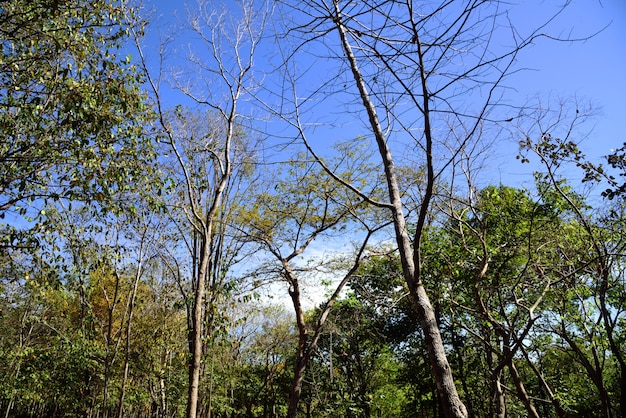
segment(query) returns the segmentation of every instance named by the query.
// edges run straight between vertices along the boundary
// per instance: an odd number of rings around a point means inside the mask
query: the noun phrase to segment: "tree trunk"
[[[427,190],[421,206],[420,215],[414,244],[417,248],[412,248],[404,215],[401,193],[393,159],[375,108],[351,47],[337,2],[335,0],[335,14],[334,19],[343,49],[348,61],[364,107],[368,115],[371,129],[376,141],[384,168],[390,200],[389,208],[392,213],[394,227],[404,274],[412,297],[425,338],[425,342],[429,355],[430,364],[435,380],[444,415],[451,418],[467,418],[467,411],[458,394],[447,358],[441,336],[433,309],[422,282],[419,269],[419,242],[421,230],[430,202],[434,180],[432,161],[432,140],[430,133],[428,102],[430,97],[424,93],[424,108],[426,145],[428,164],[428,175]],[[422,87],[426,89],[424,74],[422,72]]]
[[[202,344],[201,337],[202,321],[201,302],[204,296],[202,291],[198,291],[195,297],[193,316],[193,327],[190,333],[191,356],[190,363],[188,399],[187,412],[187,418],[196,418],[197,414],[198,393],[200,376],[201,364]],[[198,285],[204,287],[204,283],[199,280]]]
[[[626,416],[626,364],[621,363],[620,366],[620,374],[618,378],[620,380],[618,381],[620,390],[619,401],[619,412],[617,415],[618,417],[625,418]]]
[[[141,278],[143,267],[142,261],[140,261],[137,266],[137,270],[135,276],[131,295],[127,307],[128,317],[126,327],[126,339],[124,363],[124,368],[118,404],[117,418],[123,418],[124,412],[124,407],[125,395],[128,378],[130,363],[131,339],[132,322],[133,318],[135,301],[137,294],[139,281]]]
[[[287,414],[287,418],[296,418],[297,414],[298,406],[301,395],[302,389],[302,384],[304,379],[304,375],[306,370],[306,363],[304,359],[299,352],[294,370],[294,375],[289,396],[288,410]]]
[[[161,369],[159,372],[159,396],[160,404],[161,416],[166,417],[168,416],[167,411],[166,393],[165,376],[168,359],[168,350],[164,349],[162,360]]]
[[[455,384],[447,358],[445,353],[444,346],[439,329],[436,323],[436,319],[425,290],[420,280],[415,289],[411,289],[411,293],[413,297],[422,329],[424,333],[426,348],[427,346],[431,367],[435,380],[443,412],[445,417],[467,417],[467,413],[465,407],[457,393]]]
[[[539,369],[535,365],[532,361],[528,353],[525,349],[522,344],[519,344],[520,349],[526,360],[528,365],[533,371],[535,375],[543,387],[555,409],[556,413],[559,418],[567,418],[568,416],[567,412],[563,408],[548,383]]]
[[[308,361],[308,356],[306,355],[307,345],[307,341],[306,322],[300,300],[300,293],[298,280],[292,273],[287,261],[283,261],[283,265],[286,271],[287,279],[290,283],[291,288],[289,292],[294,308],[296,316],[296,320],[298,331],[298,343],[294,368],[294,374],[289,395],[287,418],[295,418],[297,414],[298,404],[300,400],[302,389],[302,385]]]
[[[495,418],[506,418],[506,401],[505,394],[503,389],[502,380],[503,371],[500,369],[492,373],[492,393],[491,402],[492,416]]]
[[[508,363],[508,367],[515,385],[519,398],[524,405],[527,411],[529,417],[536,418],[540,418],[538,413],[534,406],[531,402],[530,399],[512,359],[510,359]],[[504,352],[505,356],[509,353],[505,353]]]
[[[190,331],[190,348],[191,356],[189,370],[189,384],[186,418],[197,418],[197,413],[199,385],[201,368],[202,346],[203,305],[205,296],[205,285],[210,255],[208,242],[210,237],[210,231],[202,236],[200,247],[201,259],[199,267],[194,299],[194,305],[192,313],[192,327]]]

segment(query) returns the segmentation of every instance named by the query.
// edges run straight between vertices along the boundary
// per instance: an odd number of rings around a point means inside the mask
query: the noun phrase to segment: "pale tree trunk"
[[[200,261],[197,273],[197,277],[192,315],[190,334],[190,351],[191,355],[189,369],[189,381],[187,411],[187,418],[196,418],[198,413],[199,388],[202,365],[203,344],[202,339],[203,334],[204,302],[205,298],[207,277],[211,255],[210,251],[212,236],[212,218],[213,214],[208,214],[207,219],[206,228],[201,235],[199,250]],[[221,194],[216,193],[215,202],[217,207],[221,199]]]
[[[107,304],[107,330],[105,334],[105,360],[104,371],[103,394],[103,414],[104,418],[109,417],[109,407],[107,406],[109,398],[111,371],[117,355],[117,351],[121,340],[121,328],[114,333],[113,331],[114,317],[115,310],[119,302],[118,297],[121,285],[120,283],[121,279],[118,272],[114,271],[115,281],[114,293],[110,299],[108,295],[104,283],[102,286],[103,295]]]
[[[354,110],[354,102],[344,103],[346,110],[353,119],[368,123],[367,130],[376,143],[385,177],[388,200],[370,197],[370,192],[360,192],[357,183],[338,176],[319,158],[315,158],[335,180],[357,193],[373,206],[389,210],[403,271],[424,335],[431,368],[441,402],[441,409],[446,417],[467,417],[467,410],[458,393],[433,309],[423,282],[421,242],[427,227],[436,180],[449,181],[448,173],[454,178],[459,156],[468,145],[479,145],[478,137],[485,124],[508,122],[488,118],[502,96],[500,90],[507,75],[512,73],[519,53],[545,34],[544,29],[554,15],[524,37],[512,27],[499,2],[479,1],[447,1],[435,2],[364,0],[358,2],[345,0],[292,2],[282,0],[287,6],[302,12],[302,18],[287,26],[287,36],[296,32],[304,41],[292,52],[294,56],[305,42],[328,48],[328,58],[343,61],[337,80],[327,79],[304,99],[294,92],[294,118],[298,118],[304,102],[308,105],[324,93],[335,94],[342,98],[356,87],[362,108]],[[415,207],[404,207],[405,190],[401,190],[391,150],[394,143],[405,146],[410,155],[402,155],[402,162],[411,159],[410,150],[416,150],[414,163],[425,171],[425,185],[418,190],[422,195]],[[510,47],[505,47],[500,36],[502,26],[511,29]],[[417,219],[410,222],[415,231],[410,237],[406,216],[417,213]],[[289,77],[294,87],[299,77],[294,71]],[[468,101],[463,104],[460,99],[467,91]],[[483,100],[474,102],[478,90]],[[351,74],[344,74],[343,66],[350,68]],[[327,39],[338,33],[339,40]]]
[[[493,374],[492,381],[492,393],[493,415],[494,418],[506,418],[506,400],[504,392],[504,388],[502,382],[502,370],[497,371],[499,372]]]
[[[336,0],[334,21],[338,30],[343,50],[347,58],[364,107],[368,115],[370,126],[374,134],[384,168],[389,195],[391,212],[404,275],[412,297],[424,335],[432,372],[435,380],[443,411],[445,416],[463,418],[467,417],[467,411],[458,394],[446,354],[434,311],[420,276],[420,263],[419,244],[434,185],[434,169],[432,163],[432,140],[430,136],[429,113],[429,96],[426,90],[426,81],[423,66],[420,67],[424,93],[423,112],[425,120],[425,126],[427,165],[427,189],[420,210],[420,217],[414,241],[415,248],[412,247],[404,214],[400,189],[393,158],[375,108],[347,37],[346,31]]]
[[[162,417],[168,417],[167,411],[166,390],[165,377],[166,369],[169,357],[168,349],[164,348],[162,358],[161,369],[159,372],[159,394],[161,413]]]
[[[189,11],[189,27],[204,43],[208,57],[205,63],[190,55],[189,61],[199,73],[189,80],[176,80],[176,87],[192,101],[204,109],[205,115],[214,117],[202,121],[202,126],[192,126],[210,134],[214,122],[217,134],[204,137],[186,136],[188,130],[175,131],[176,122],[179,128],[186,123],[184,118],[177,121],[175,115],[168,119],[160,96],[158,80],[151,76],[146,60],[136,37],[140,58],[156,102],[159,124],[167,139],[164,143],[178,168],[182,194],[185,200],[183,211],[187,221],[188,230],[197,236],[199,248],[191,249],[192,269],[196,277],[193,289],[193,306],[188,309],[189,345],[190,354],[188,395],[186,413],[186,418],[196,418],[202,409],[198,407],[200,379],[202,370],[204,308],[207,289],[213,290],[214,285],[210,280],[211,268],[226,269],[220,255],[213,252],[214,239],[221,235],[225,224],[220,217],[227,212],[230,185],[244,176],[245,164],[241,164],[248,156],[234,145],[245,131],[239,123],[238,102],[242,95],[255,87],[255,81],[248,76],[253,66],[253,58],[258,43],[262,36],[269,11],[257,10],[250,1],[241,2],[241,19],[237,22],[230,21],[232,11],[225,7],[221,10],[212,9],[209,1],[199,1],[197,10]],[[185,149],[185,145],[194,140],[193,149]],[[211,138],[219,138],[215,142],[207,140]],[[196,181],[200,177],[204,177],[203,182]]]

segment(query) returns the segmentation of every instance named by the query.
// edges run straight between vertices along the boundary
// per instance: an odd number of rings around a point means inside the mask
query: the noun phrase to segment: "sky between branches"
[[[568,98],[590,103],[596,110],[597,115],[584,127],[584,131],[590,133],[581,146],[590,158],[597,160],[626,141],[626,51],[626,2],[622,0],[572,0],[570,6],[549,25],[550,34],[569,38],[584,38],[594,34],[590,39],[578,42],[552,42],[542,39],[519,56],[519,66],[527,69],[514,75],[506,84],[512,88],[507,97],[511,103],[521,104],[540,96],[542,100]],[[153,58],[157,55],[159,39],[172,35],[169,28],[185,21],[187,4],[195,7],[196,0],[187,1],[147,0],[144,4],[152,24],[148,29],[145,46],[147,54]],[[528,32],[559,7],[564,1],[546,0],[533,0],[510,4],[512,8],[510,17],[514,26],[522,33]],[[528,181],[529,167],[514,163],[515,145],[512,141],[498,151],[502,158],[493,160],[490,182],[509,184]],[[170,105],[187,102],[183,96],[166,88],[165,102]],[[235,1],[213,1],[217,6],[234,7]],[[267,41],[263,55],[273,56],[272,43]],[[175,56],[183,52],[179,51],[169,51]],[[193,41],[191,37],[188,41],[193,48]],[[355,136],[364,133],[355,130]],[[179,55],[174,61],[183,58]]]

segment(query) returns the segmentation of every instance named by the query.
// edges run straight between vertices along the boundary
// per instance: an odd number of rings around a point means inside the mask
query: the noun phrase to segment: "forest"
[[[626,417],[626,141],[611,137],[613,149],[598,158],[586,152],[586,140],[593,140],[594,106],[575,95],[558,99],[546,94],[520,100],[515,84],[528,56],[539,43],[558,48],[591,39],[597,31],[566,31],[556,22],[571,2],[555,2],[529,27],[515,19],[515,4],[496,0],[285,0],[197,1],[177,10],[175,19],[164,19],[158,3],[118,0],[7,0],[0,2],[0,412],[1,417],[378,418]],[[524,182],[494,172],[495,157],[526,174]]]

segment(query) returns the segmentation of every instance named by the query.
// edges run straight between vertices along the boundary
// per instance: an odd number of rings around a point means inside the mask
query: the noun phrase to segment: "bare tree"
[[[419,5],[411,0],[397,1],[368,0],[358,2],[334,0],[308,0],[295,5],[285,2],[293,17],[285,26],[290,40],[299,39],[296,47],[284,53],[288,60],[298,61],[301,53],[317,54],[319,64],[334,59],[341,64],[309,95],[294,92],[301,82],[301,75],[292,70],[287,77],[293,92],[293,112],[286,118],[298,131],[298,135],[332,177],[373,205],[386,209],[393,223],[403,271],[422,327],[444,415],[448,417],[464,417],[468,414],[455,385],[433,309],[423,282],[421,241],[428,222],[436,182],[444,180],[455,163],[461,149],[479,140],[478,134],[485,123],[506,123],[504,116],[497,121],[498,105],[503,97],[506,77],[513,72],[514,64],[520,52],[542,36],[543,25],[525,34],[518,32],[511,24],[505,4],[496,0],[444,1]],[[333,172],[316,153],[312,142],[307,139],[308,130],[301,118],[314,99],[324,100],[323,95],[335,95],[356,120],[362,120],[380,156],[380,174],[386,181],[387,201],[373,199],[355,183],[350,183]],[[399,179],[399,154],[407,161],[424,167],[425,181],[415,212],[406,206],[406,194]],[[288,63],[282,68],[293,69]]]
[[[199,388],[202,366],[204,323],[211,312],[207,312],[207,302],[214,294],[207,295],[207,288],[215,290],[214,285],[225,275],[224,237],[229,207],[236,181],[241,180],[249,166],[250,156],[246,146],[244,123],[241,104],[242,98],[256,83],[252,73],[254,56],[265,25],[268,8],[255,6],[250,2],[243,2],[240,8],[219,9],[207,1],[200,1],[196,8],[188,10],[190,33],[201,41],[187,54],[188,63],[175,73],[172,69],[174,86],[201,109],[196,114],[179,107],[172,112],[165,109],[160,89],[160,75],[151,74],[145,56],[140,47],[140,53],[157,108],[161,134],[161,142],[172,158],[177,174],[172,177],[184,203],[181,208],[186,224],[181,228],[191,230],[191,237],[187,242],[187,248],[191,256],[192,272],[191,306],[189,306],[189,340],[190,360],[187,417],[192,418],[198,416]],[[166,59],[161,51],[161,60]]]

